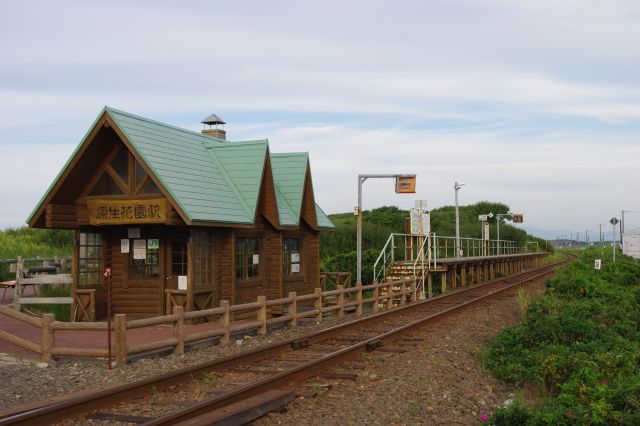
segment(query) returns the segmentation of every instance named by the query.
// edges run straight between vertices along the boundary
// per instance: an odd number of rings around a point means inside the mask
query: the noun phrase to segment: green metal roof
[[[192,221],[209,221],[235,223],[252,223],[254,217],[243,203],[222,165],[208,154],[207,146],[212,143],[212,139],[202,134],[170,126],[107,107],[108,113],[133,147]]]
[[[318,204],[315,204],[316,216],[317,220],[318,228],[330,229],[334,229],[336,227],[335,226],[328,217]]]
[[[117,127],[124,135],[136,153],[149,168],[191,222],[215,222],[243,224],[252,224],[255,218],[268,150],[268,140],[230,142],[172,126],[108,107],[106,106],[94,123],[92,129],[104,113],[109,115]],[[309,162],[307,153],[270,154],[280,225],[299,226],[305,179]],[[86,143],[90,130],[27,221],[32,219],[81,147]],[[316,204],[318,227],[327,229],[335,227]]]
[[[277,154],[273,153],[271,156],[271,164],[275,186],[277,187],[276,196],[281,223],[283,225],[294,226],[298,226],[302,205],[305,179],[308,165],[308,153],[283,153]]]

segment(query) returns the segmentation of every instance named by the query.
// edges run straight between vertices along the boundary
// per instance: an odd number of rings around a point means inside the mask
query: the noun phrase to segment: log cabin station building
[[[182,129],[111,108],[105,107],[28,219],[29,227],[76,230],[72,256],[72,298],[78,303],[77,294],[90,295],[95,302],[95,320],[105,319],[107,298],[105,268],[111,267],[112,312],[126,314],[128,318],[143,318],[171,313],[173,306],[182,304],[187,312],[218,306],[221,299],[233,304],[254,302],[259,294],[271,299],[285,297],[290,290],[304,295],[320,285],[319,232],[333,229],[333,224],[315,202],[308,153],[270,153],[268,140],[230,142],[226,140],[225,123],[214,114],[203,120],[204,130],[200,133]]]

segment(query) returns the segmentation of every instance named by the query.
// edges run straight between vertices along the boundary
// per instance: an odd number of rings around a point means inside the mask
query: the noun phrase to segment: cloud
[[[452,181],[464,179],[463,203],[487,199],[503,201],[528,214],[528,220],[539,226],[569,227],[578,221],[593,223],[621,208],[640,209],[632,194],[637,193],[640,126],[640,26],[640,6],[634,1],[589,2],[518,2],[502,0],[405,1],[299,3],[286,1],[212,4],[204,1],[78,3],[64,0],[57,2],[4,2],[0,8],[0,56],[0,141],[1,157],[0,194],[14,203],[3,207],[0,223],[20,224],[65,160],[105,104],[182,127],[199,130],[201,118],[214,111],[227,120],[230,139],[269,138],[273,152],[310,151],[318,201],[330,212],[347,211],[354,205],[356,174],[372,172],[417,172],[420,198],[428,199],[432,206],[452,203]],[[394,195],[391,183],[368,181],[365,186],[365,205],[396,204],[409,207],[415,197]],[[24,158],[37,171],[18,181],[13,177],[24,175],[24,165],[9,158]]]

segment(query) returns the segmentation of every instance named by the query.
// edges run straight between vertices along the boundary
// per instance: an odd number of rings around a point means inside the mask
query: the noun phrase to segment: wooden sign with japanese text
[[[89,214],[89,222],[93,225],[130,224],[159,223],[165,223],[167,219],[167,204],[166,199],[143,199],[121,200],[93,199],[87,201],[87,205]]]

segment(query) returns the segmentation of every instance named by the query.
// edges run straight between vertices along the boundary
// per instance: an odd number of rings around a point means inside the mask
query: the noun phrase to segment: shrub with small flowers
[[[626,256],[617,256],[615,265],[599,248],[583,250],[578,260],[557,273],[555,277],[546,283],[548,288],[546,294],[531,304],[522,323],[499,333],[485,357],[485,365],[499,379],[509,382],[538,384],[546,390],[549,396],[532,409],[518,402],[494,412],[487,421],[496,425],[557,424],[623,425],[640,423],[640,304],[640,263]],[[599,272],[593,269],[594,258],[603,258],[603,267]]]

